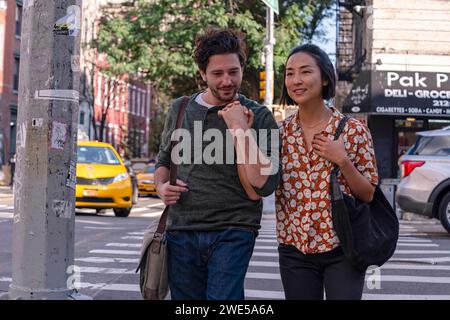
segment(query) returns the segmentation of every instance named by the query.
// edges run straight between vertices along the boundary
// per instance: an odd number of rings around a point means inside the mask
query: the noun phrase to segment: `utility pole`
[[[51,300],[70,299],[82,299],[74,287],[79,279],[78,268],[74,266],[75,198],[76,170],[76,142],[78,121],[80,32],[81,26],[81,0],[25,0],[23,4],[23,18],[21,48],[17,148],[16,181],[14,189],[14,206],[12,250],[12,281],[8,294],[8,299],[47,299]]]
[[[264,105],[268,107],[272,111],[273,98],[274,82],[274,73],[273,50],[275,42],[274,31],[274,11],[271,6],[267,6],[266,11],[266,35],[264,52],[265,54],[265,77],[266,81],[265,86],[265,94]]]

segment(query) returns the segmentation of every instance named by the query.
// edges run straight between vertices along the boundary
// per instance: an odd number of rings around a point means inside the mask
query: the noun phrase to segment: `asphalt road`
[[[93,211],[77,212],[75,240],[75,265],[79,266],[81,271],[80,292],[95,299],[106,300],[116,299],[125,300],[141,299],[138,284],[138,275],[134,273],[137,263],[143,231],[152,219],[158,218],[164,207],[158,198],[142,197],[128,218],[115,218],[111,210],[96,216]],[[368,271],[363,299],[450,299],[450,236],[442,227],[438,220],[423,220],[401,221],[401,235],[396,252],[392,259],[382,267]],[[281,284],[278,265],[277,243],[275,237],[274,214],[264,214],[261,229],[246,278],[245,291],[246,299],[284,299],[283,289]],[[0,199],[0,293],[7,291],[11,280],[11,259],[12,199],[6,197]]]

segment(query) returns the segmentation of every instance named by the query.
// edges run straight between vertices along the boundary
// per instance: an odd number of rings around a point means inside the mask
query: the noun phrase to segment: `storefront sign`
[[[414,72],[382,71],[367,71],[361,73],[354,85],[343,106],[343,111],[347,113],[397,114],[416,115],[450,115],[450,73]]]

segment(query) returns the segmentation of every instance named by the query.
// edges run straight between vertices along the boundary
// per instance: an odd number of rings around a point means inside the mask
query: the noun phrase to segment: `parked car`
[[[399,159],[399,165],[402,170],[402,177],[400,183],[397,188],[396,199],[398,206],[404,211],[424,215],[431,217],[438,218],[446,230],[450,233],[450,126],[439,130],[425,131],[416,133],[417,139],[415,144],[410,148],[406,154]]]
[[[124,164],[118,153],[110,144],[94,141],[79,141],[77,148],[77,167],[76,174],[77,178],[76,191],[76,208],[90,208],[95,209],[99,212],[104,209],[112,208],[116,216],[121,217],[127,217],[131,211],[132,205],[132,185],[130,177]]]
[[[138,183],[139,195],[153,195],[157,194],[156,191],[156,185],[154,180],[155,166],[154,164],[148,164],[144,169],[142,173],[138,173],[137,176]]]

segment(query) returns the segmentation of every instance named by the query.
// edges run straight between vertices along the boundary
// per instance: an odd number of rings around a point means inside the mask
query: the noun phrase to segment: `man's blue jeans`
[[[168,249],[168,261],[169,283],[172,300],[244,300],[244,280],[255,243],[255,233],[249,230],[234,228],[229,228],[221,231],[175,231],[166,233]]]

